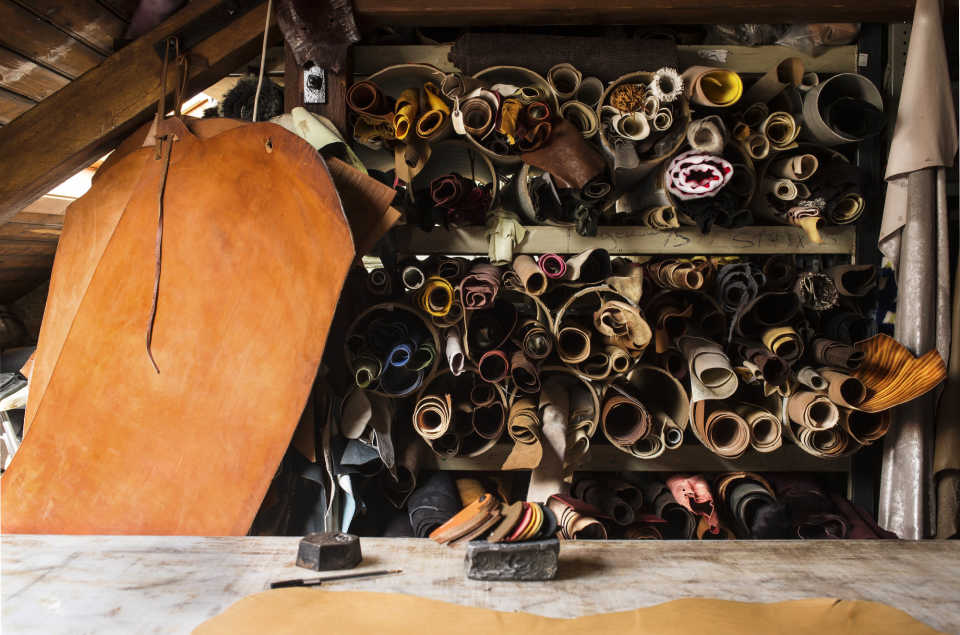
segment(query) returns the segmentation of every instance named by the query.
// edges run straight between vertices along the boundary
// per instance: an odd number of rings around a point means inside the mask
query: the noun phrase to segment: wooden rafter
[[[5,168],[0,181],[0,224],[9,220],[23,208],[118,144],[123,138],[152,117],[160,87],[161,60],[153,46],[218,4],[220,0],[194,0],[152,31],[108,58],[0,129],[0,152]],[[207,87],[257,55],[266,15],[266,2],[226,25],[190,51],[190,94]],[[278,30],[273,28],[274,37],[279,37]]]

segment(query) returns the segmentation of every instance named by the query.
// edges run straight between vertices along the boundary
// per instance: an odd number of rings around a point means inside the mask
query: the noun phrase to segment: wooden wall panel
[[[77,77],[98,64],[104,57],[89,47],[68,35],[10,0],[0,0],[0,44],[72,78]]]

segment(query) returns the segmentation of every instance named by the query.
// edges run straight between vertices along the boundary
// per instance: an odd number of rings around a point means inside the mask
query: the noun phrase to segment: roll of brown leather
[[[732,410],[742,417],[747,423],[750,430],[750,444],[753,449],[759,452],[771,452],[781,447],[782,443],[782,431],[780,418],[764,407],[743,403],[733,405]]]
[[[839,412],[836,405],[826,396],[809,391],[798,391],[789,396],[787,404],[787,413],[791,420],[803,428],[814,431],[825,430],[836,426],[839,421]]]
[[[627,448],[651,433],[652,420],[650,414],[638,401],[619,394],[615,394],[605,400],[601,415],[601,425],[606,436],[616,445]]]
[[[543,294],[547,288],[548,282],[546,277],[538,265],[530,255],[518,255],[513,262],[513,268],[519,277],[526,292],[535,296]]]
[[[584,361],[589,357],[591,348],[590,339],[590,335],[587,330],[574,326],[567,326],[560,329],[557,335],[556,349],[559,356],[562,361],[569,364],[577,364]]]
[[[863,297],[877,285],[877,274],[876,267],[872,265],[840,265],[830,268],[827,272],[834,282],[840,295],[854,297]]]
[[[853,371],[857,370],[863,362],[865,353],[855,350],[852,346],[825,338],[816,338],[812,344],[813,357],[816,361],[827,366]]]
[[[792,289],[796,278],[796,266],[794,265],[792,256],[775,256],[769,257],[764,263],[763,268],[763,273],[766,279],[764,290],[769,291],[786,291]]]
[[[515,399],[510,407],[507,422],[507,432],[515,444],[513,449],[502,466],[503,470],[524,469],[535,469],[540,463],[543,451],[541,443],[541,428],[542,424],[537,409],[537,397],[522,396]]]
[[[524,162],[549,172],[560,182],[581,190],[592,180],[604,171],[606,164],[602,156],[588,144],[576,127],[565,119],[561,119],[551,130],[549,140],[545,145],[522,154],[521,157]]]
[[[739,335],[759,337],[766,329],[787,324],[797,316],[801,308],[799,298],[793,292],[769,292],[760,294],[757,298],[744,308],[737,318],[736,329]]]
[[[503,404],[498,399],[489,404],[475,408],[473,414],[473,427],[477,435],[486,440],[491,441],[499,440],[504,430],[506,422],[506,414]]]
[[[845,408],[855,408],[865,401],[867,397],[866,388],[860,380],[847,374],[829,369],[821,369],[820,374],[828,383],[828,396],[834,403]]]
[[[489,102],[482,97],[474,97],[464,101],[461,105],[464,127],[468,133],[476,138],[481,139],[485,137],[493,128],[495,118],[495,114],[493,108]]]
[[[889,429],[892,418],[888,411],[871,413],[844,408],[840,408],[840,425],[850,436],[853,440],[862,445],[869,445],[885,436]]]
[[[510,375],[516,387],[523,392],[530,393],[538,393],[541,387],[539,371],[535,365],[527,358],[523,352],[518,350],[512,354],[510,362]]]
[[[452,418],[452,403],[450,394],[443,395],[427,395],[419,399],[414,409],[413,418],[414,428],[420,436],[429,441],[434,441],[444,436],[448,432]]]
[[[694,406],[694,421],[696,426],[701,432],[705,446],[717,455],[727,458],[733,459],[741,457],[751,445],[751,430],[745,419],[735,412],[724,407],[723,402],[709,401],[699,401]]]
[[[518,330],[520,334],[520,345],[525,355],[532,360],[541,360],[547,358],[553,350],[553,339],[547,327],[540,323],[534,320],[529,320],[522,325]]]
[[[606,300],[594,314],[594,326],[608,344],[627,350],[632,356],[639,356],[646,348],[652,337],[652,332],[649,326],[641,316],[637,308],[624,302],[613,300]]]
[[[394,116],[393,107],[390,101],[374,83],[367,81],[360,81],[351,85],[346,94],[346,101],[349,108],[356,113],[371,119],[388,120],[392,123]]]
[[[496,383],[505,379],[510,372],[510,361],[504,352],[499,350],[492,350],[483,354],[478,362],[478,372],[483,380],[492,383]]]

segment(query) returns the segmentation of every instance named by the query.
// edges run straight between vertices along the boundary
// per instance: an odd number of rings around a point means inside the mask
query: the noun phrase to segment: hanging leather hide
[[[184,122],[176,117],[162,122],[175,131],[165,188],[161,273],[151,349],[160,373],[147,356],[145,336],[150,316],[157,262],[158,202],[164,162],[156,147],[126,143],[99,172],[90,191],[68,209],[55,263],[28,401],[29,432],[2,482],[4,532],[41,533],[245,535],[287,446],[310,392],[345,276],[355,253],[351,230],[324,162],[310,145],[277,125],[220,120]]]

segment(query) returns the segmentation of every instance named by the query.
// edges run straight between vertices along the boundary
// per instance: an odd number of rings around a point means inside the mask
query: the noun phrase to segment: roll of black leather
[[[595,76],[605,81],[610,81],[626,74],[641,71],[653,72],[663,67],[678,68],[677,50],[674,43],[666,40],[599,37],[545,35],[518,33],[467,33],[457,38],[447,58],[464,72],[471,75],[491,66],[523,66],[545,77],[549,69],[560,60],[570,63],[585,76]],[[616,55],[610,55],[610,51],[617,51]]]
[[[414,533],[417,537],[426,537],[435,529],[455,515],[462,507],[460,498],[454,482],[449,472],[436,472],[420,487],[411,494],[408,500],[408,508],[410,520]]]

